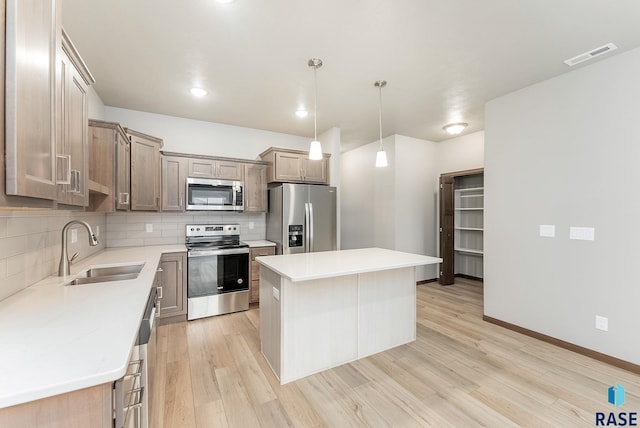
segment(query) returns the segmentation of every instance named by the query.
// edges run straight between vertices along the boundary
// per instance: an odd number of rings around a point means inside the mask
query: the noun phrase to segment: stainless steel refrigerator
[[[285,183],[269,189],[269,210],[267,216],[267,239],[276,243],[276,254],[291,254],[322,251],[337,250],[336,188],[319,185],[295,184]]]

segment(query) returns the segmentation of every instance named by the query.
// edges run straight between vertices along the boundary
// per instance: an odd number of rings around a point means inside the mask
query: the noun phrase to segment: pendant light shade
[[[317,138],[317,69],[321,67],[323,63],[321,59],[313,58],[308,61],[308,66],[314,68],[314,140],[310,143],[309,158],[311,160],[321,160],[323,156],[321,145]]]
[[[381,80],[374,82],[374,86],[379,88],[379,124],[380,148],[376,156],[376,160],[375,167],[387,167],[388,165],[387,157],[383,147],[382,138],[382,88],[388,83],[384,80]]]

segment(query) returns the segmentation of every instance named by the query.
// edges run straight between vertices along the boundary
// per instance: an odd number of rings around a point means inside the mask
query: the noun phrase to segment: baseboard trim
[[[436,282],[439,280],[436,278],[431,278],[433,279],[429,279],[418,281],[415,283],[418,285],[426,284],[429,283]]]
[[[483,282],[483,278],[472,276],[464,274],[455,274],[454,277],[464,278],[465,279],[472,280],[476,281]]]
[[[484,315],[482,320],[542,341],[571,351],[628,371],[640,375],[640,365],[636,364],[614,357],[562,340],[531,330],[497,319]]]

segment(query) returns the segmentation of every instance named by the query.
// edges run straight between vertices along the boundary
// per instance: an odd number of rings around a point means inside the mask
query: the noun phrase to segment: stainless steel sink
[[[129,265],[107,266],[96,267],[90,268],[86,270],[79,273],[76,277],[84,277],[88,278],[103,277],[118,275],[129,274],[135,274],[137,278],[137,276],[143,268],[144,264],[133,264]]]
[[[136,264],[125,265],[105,266],[93,267],[81,272],[72,280],[63,285],[69,286],[107,282],[128,280],[137,278],[145,263],[138,263]]]

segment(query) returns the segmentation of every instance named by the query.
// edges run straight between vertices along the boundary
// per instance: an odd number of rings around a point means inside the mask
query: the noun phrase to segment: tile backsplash
[[[72,227],[77,229],[78,238],[76,243],[71,243],[71,232],[69,238],[68,252],[70,256],[75,252],[79,252],[78,260],[85,258],[90,255],[105,248],[106,242],[106,214],[48,210],[36,211],[17,211],[0,211],[0,300],[5,298],[57,272],[61,249],[61,230],[69,220],[83,220],[90,224],[95,233],[99,233],[98,238],[100,242],[96,247],[89,246],[87,232],[83,227]]]
[[[108,214],[50,210],[26,210],[0,211],[0,301],[5,298],[57,272],[61,249],[61,230],[69,220],[82,220],[88,222],[99,235],[99,246],[89,247],[86,229],[77,226],[77,243],[71,243],[71,233],[69,233],[68,250],[69,256],[79,251],[78,261],[105,248],[169,244],[184,244],[185,224],[198,223],[208,224],[217,223],[235,223],[240,224],[242,240],[261,240],[266,238],[266,213],[210,213],[206,212],[178,213],[130,212]],[[147,225],[150,225],[151,232],[147,232]]]
[[[151,212],[141,213],[126,212],[120,213],[107,214],[107,247],[117,247],[171,244],[181,244],[185,242],[185,224],[193,224],[236,223],[241,226],[241,240],[258,240],[265,239],[266,233],[266,213],[233,213],[229,212],[219,213],[200,212],[182,213],[155,213]],[[150,231],[146,231],[149,226]]]

